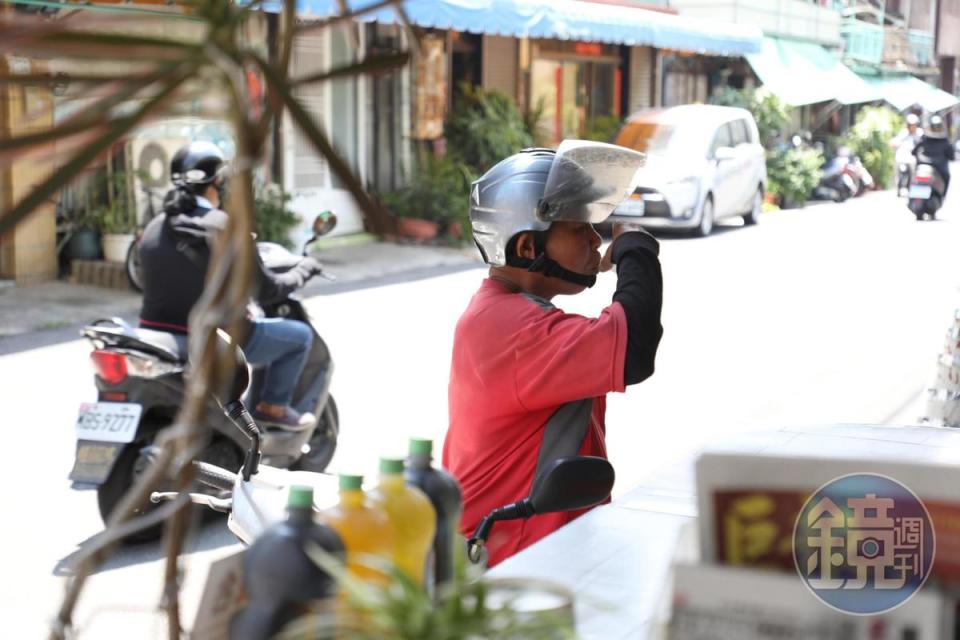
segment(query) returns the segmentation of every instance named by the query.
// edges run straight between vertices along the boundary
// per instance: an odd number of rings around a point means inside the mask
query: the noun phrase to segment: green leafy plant
[[[528,124],[513,101],[503,93],[496,91],[488,91],[463,83],[461,87],[461,92],[449,114],[444,128],[448,148],[468,165],[481,174],[498,162],[523,148],[533,146],[533,138],[528,129]]]
[[[361,563],[381,573],[385,579],[379,583],[359,580],[348,573],[340,560],[315,545],[307,548],[309,557],[335,579],[342,594],[342,604],[333,611],[323,607],[290,623],[278,637],[282,640],[335,637],[347,640],[471,640],[485,638],[524,640],[565,640],[574,638],[571,616],[564,616],[553,611],[521,612],[513,608],[501,589],[509,585],[511,595],[515,595],[525,587],[515,581],[484,580],[478,573],[465,571],[461,557],[453,582],[444,587],[432,598],[418,585],[389,562],[370,556],[362,559]],[[557,589],[549,591],[557,600],[568,595]],[[528,581],[528,586],[535,588],[546,587],[542,582]]]
[[[776,195],[784,207],[799,206],[806,202],[819,181],[823,157],[819,150],[788,148],[786,149],[769,152],[767,157],[768,191]]]
[[[136,230],[137,223],[136,208],[130,193],[129,175],[121,170],[109,173],[105,170],[98,175],[99,179],[95,182],[96,186],[98,204],[91,208],[87,217],[91,226],[103,234],[130,234]]]
[[[881,188],[889,186],[892,180],[895,152],[890,146],[890,141],[904,126],[903,117],[888,107],[865,107],[858,113],[856,121],[849,134],[846,142],[853,152],[859,156],[864,166],[873,178],[876,185]]]
[[[613,115],[606,115],[588,119],[584,124],[580,133],[581,139],[605,142],[610,142],[620,127],[621,123],[621,118]]]
[[[289,249],[294,245],[290,239],[290,233],[300,220],[299,215],[288,206],[292,199],[291,194],[287,193],[278,184],[267,184],[265,185],[256,185],[254,193],[254,227],[258,241],[275,242]]]
[[[765,146],[769,148],[774,144],[778,137],[782,137],[786,133],[791,120],[792,108],[782,102],[775,94],[764,88],[739,90],[728,87],[722,87],[714,95],[711,102],[718,105],[744,108],[750,111],[756,121],[761,142]]]
[[[426,219],[442,223],[446,228],[454,222],[460,222],[461,230],[469,228],[469,191],[471,182],[476,178],[472,169],[456,155],[437,156],[423,151],[418,158],[416,170],[407,185],[397,191],[381,194],[381,200],[386,208],[398,217]]]

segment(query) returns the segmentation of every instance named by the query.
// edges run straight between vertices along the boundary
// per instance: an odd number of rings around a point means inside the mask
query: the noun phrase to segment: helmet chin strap
[[[516,255],[510,256],[506,262],[511,266],[526,268],[529,272],[541,273],[546,276],[558,278],[576,285],[591,288],[596,283],[596,275],[589,275],[576,272],[567,269],[548,256],[546,250],[546,238],[544,233],[537,231],[534,235],[535,250],[538,256],[534,259],[524,258]]]

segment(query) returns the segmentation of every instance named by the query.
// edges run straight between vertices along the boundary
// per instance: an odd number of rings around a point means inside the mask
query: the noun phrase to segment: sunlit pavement
[[[931,378],[936,356],[960,298],[956,247],[960,246],[960,200],[954,194],[938,221],[917,223],[901,201],[886,191],[841,204],[815,204],[804,209],[765,214],[757,227],[722,226],[708,239],[661,237],[665,284],[664,333],[654,378],[609,399],[608,449],[618,473],[616,496],[640,482],[690,491],[686,462],[701,447],[749,432],[788,425],[911,422],[922,409],[922,391]],[[94,493],[72,491],[66,478],[74,454],[73,423],[78,403],[94,398],[85,342],[71,341],[0,357],[7,453],[0,474],[8,525],[1,534],[11,577],[0,588],[0,614],[14,637],[40,637],[59,601],[71,554],[101,527]],[[308,304],[336,360],[333,388],[341,413],[342,439],[332,469],[374,473],[378,455],[402,452],[410,435],[442,438],[446,425],[446,387],[454,322],[486,272],[474,269],[446,276],[310,299]],[[85,638],[165,636],[163,620],[151,614],[160,598],[162,567],[158,546],[123,551],[92,579],[76,613]],[[221,523],[203,529],[184,561],[184,622],[190,626],[207,564],[235,548],[233,538]],[[608,273],[589,293],[556,301],[567,310],[593,314],[609,302],[616,279]]]

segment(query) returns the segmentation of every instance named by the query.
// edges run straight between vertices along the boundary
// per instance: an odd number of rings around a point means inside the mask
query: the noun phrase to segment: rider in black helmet
[[[144,273],[144,288],[140,324],[147,328],[186,334],[190,311],[202,294],[213,238],[226,227],[227,214],[219,208],[226,181],[227,162],[219,147],[211,143],[198,141],[186,145],[175,154],[171,162],[171,177],[174,187],[165,197],[163,213],[148,224],[141,241],[140,252]],[[261,400],[253,411],[259,421],[295,430],[310,428],[316,420],[311,413],[300,414],[290,406],[293,393],[311,347],[313,336],[311,328],[299,321],[275,318],[248,317],[249,323],[242,342],[247,361],[267,366]],[[254,248],[257,300],[263,304],[281,299],[320,272],[320,265],[312,258],[304,258],[294,269],[278,275],[267,271]]]
[[[928,124],[920,141],[914,149],[913,154],[917,157],[918,161],[928,163],[934,167],[944,179],[944,191],[948,190],[950,178],[949,162],[955,160],[955,149],[947,138],[946,124],[940,115],[931,115]]]

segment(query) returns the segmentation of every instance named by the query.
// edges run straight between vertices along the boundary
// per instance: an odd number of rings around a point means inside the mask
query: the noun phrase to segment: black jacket
[[[937,169],[945,179],[949,179],[949,162],[955,160],[955,150],[953,145],[945,138],[935,138],[923,136],[918,144],[914,148],[913,153],[917,158],[919,162],[929,163]]]
[[[203,292],[213,238],[226,227],[227,214],[221,210],[199,207],[192,198],[180,199],[167,197],[164,213],[152,220],[145,229],[140,244],[140,255],[144,281],[143,301],[140,317],[141,326],[159,330],[186,333],[190,311]],[[308,260],[281,274],[275,274],[267,270],[254,247],[254,276],[258,281],[255,285],[257,301],[263,304],[278,301],[305,283],[314,274],[312,261]]]

